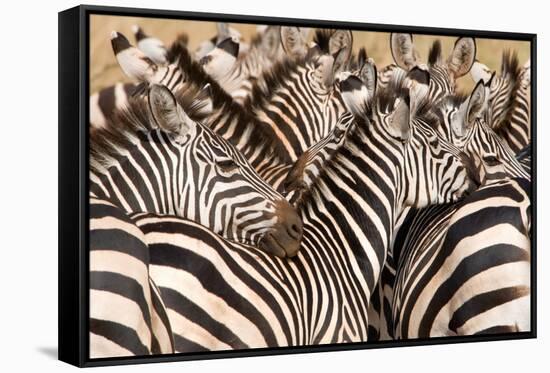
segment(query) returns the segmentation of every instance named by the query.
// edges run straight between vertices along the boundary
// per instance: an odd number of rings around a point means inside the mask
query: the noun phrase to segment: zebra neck
[[[181,146],[173,143],[170,136],[157,130],[146,134],[138,135],[131,144],[117,150],[117,154],[99,154],[97,158],[103,157],[104,165],[93,167],[90,176],[90,191],[103,198],[107,198],[128,213],[137,212],[148,212],[175,215],[179,214],[181,193],[177,192],[184,188],[183,183],[185,176],[186,168],[182,161],[176,161],[180,158]]]
[[[231,101],[219,106],[215,106],[213,114],[206,124],[216,133],[230,142],[242,153],[262,177],[262,169],[270,166],[278,166],[292,164],[288,155],[280,145],[279,140],[266,130],[265,126],[248,113],[241,105]]]
[[[348,258],[356,271],[356,275],[364,279],[369,290],[373,289],[382,268],[393,234],[396,218],[403,205],[398,203],[401,193],[399,179],[404,155],[396,152],[395,141],[387,135],[371,129],[362,130],[350,134],[345,143],[334,155],[310,190],[299,205],[305,226],[304,245],[308,244],[308,230],[323,230],[322,236],[327,237],[325,250],[330,250],[336,255],[342,255]]]

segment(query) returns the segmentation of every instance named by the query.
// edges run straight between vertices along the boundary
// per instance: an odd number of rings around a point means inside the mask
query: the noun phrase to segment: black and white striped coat
[[[149,250],[143,233],[122,210],[111,203],[90,195],[90,250],[89,254],[90,270],[89,277],[90,291],[89,295],[90,303],[89,338],[91,358],[170,353],[174,351],[172,332],[166,312],[166,308],[159,291],[149,274],[150,259]]]
[[[190,119],[167,88],[160,86],[151,86],[148,100],[136,99],[128,110],[122,111],[116,122],[104,129],[93,132],[90,139],[90,190],[98,196],[110,200],[127,212],[150,212],[176,215],[192,219],[235,241],[259,246],[277,255],[295,255],[301,236],[301,222],[298,215],[282,196],[261,179],[244,157],[230,144],[207,127]]]
[[[386,255],[397,213],[407,201],[419,205],[455,200],[470,186],[460,151],[441,140],[446,152],[436,152],[430,145],[438,135],[423,118],[412,117],[409,127],[408,107],[403,97],[381,94],[375,99],[368,118],[360,118],[351,131],[346,142],[334,155],[300,204],[304,227],[302,247],[294,260],[281,260],[250,248],[223,240],[208,229],[176,217],[166,217],[147,214],[136,214],[131,217],[145,234],[151,253],[151,275],[161,290],[175,337],[176,351],[182,352],[221,349],[363,341],[368,337],[368,304]],[[447,180],[434,195],[431,186],[437,184],[429,167],[437,168],[437,180]],[[344,121],[355,120],[349,113],[340,119]],[[426,179],[431,185],[422,185]]]

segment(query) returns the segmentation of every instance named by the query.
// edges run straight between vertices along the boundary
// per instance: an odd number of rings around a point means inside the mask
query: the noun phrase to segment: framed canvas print
[[[59,13],[59,359],[78,366],[89,366],[482,341],[535,338],[536,198],[536,34],[210,14],[160,10],[81,6]]]

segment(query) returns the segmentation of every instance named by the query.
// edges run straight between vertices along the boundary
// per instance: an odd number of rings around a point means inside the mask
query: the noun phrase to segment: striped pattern
[[[245,243],[258,245],[266,236],[275,234],[290,244],[295,238],[285,237],[287,224],[294,227],[299,219],[285,200],[257,175],[245,158],[230,144],[207,127],[188,118],[167,89],[158,86],[149,95],[151,114],[145,100],[137,99],[131,103],[131,109],[122,111],[116,124],[92,133],[90,140],[91,192],[111,201],[128,213],[133,212],[151,212],[176,215],[195,220],[230,239]],[[153,100],[170,100],[172,104],[159,102]]]
[[[175,92],[181,89],[186,89],[185,80],[177,66],[177,61],[181,52],[187,46],[187,37],[184,33],[183,35],[178,36],[167,52],[167,63],[157,65],[153,60],[147,59],[147,64],[141,68],[147,68],[152,65],[157,73],[139,79],[133,75],[129,75],[129,78],[135,81],[134,83],[117,83],[112,86],[104,88],[90,96],[90,124],[92,129],[104,127],[112,118],[116,109],[122,109],[126,107],[131,96],[144,93],[144,83],[160,84],[168,87]],[[144,53],[139,52],[135,49],[138,58],[142,58],[146,57]]]
[[[530,330],[530,279],[529,200],[521,181],[503,180],[484,186],[468,197],[458,206],[445,206],[424,211],[417,216],[414,223],[423,228],[420,234],[410,235],[399,260],[393,300],[394,338],[416,338],[452,335],[466,335],[509,332]],[[430,225],[434,221],[446,223]]]
[[[482,114],[485,88],[483,82],[479,82],[469,99],[461,96],[448,96],[438,105],[440,122],[442,123],[443,136],[456,144],[475,160],[479,182],[484,184],[510,177],[518,177],[530,181],[530,174],[525,168],[515,157],[513,152],[508,146],[486,123]],[[439,208],[432,208],[421,212],[421,217],[412,228],[407,225],[400,227],[392,255],[385,265],[375,297],[378,301],[373,303],[371,314],[378,315],[378,324],[372,324],[373,334],[379,339],[389,339],[395,337],[391,326],[398,321],[389,311],[393,304],[393,289],[396,278],[396,264],[394,260],[395,252],[402,250],[403,240],[408,239],[414,243],[409,245],[419,252],[423,252],[432,246],[437,246],[441,241],[448,230],[448,222],[455,212],[456,206],[450,206],[442,211],[446,214],[440,215]],[[479,115],[467,125],[467,115],[476,96],[479,91],[482,95],[478,104]],[[480,208],[485,201],[471,203],[471,208]],[[416,212],[412,211],[403,220],[410,221]],[[424,264],[416,263],[418,273],[424,270]],[[406,302],[412,304],[415,300],[407,298],[412,295],[403,296]],[[400,277],[407,276],[408,270],[404,270]],[[461,123],[457,129],[457,122]],[[417,236],[422,238],[414,240]]]
[[[90,272],[89,276],[90,292],[90,358],[171,353],[174,349],[171,329],[164,303],[154,282],[149,275],[149,250],[142,232],[129,218],[125,213],[111,203],[92,196],[90,200]]]
[[[440,145],[447,151],[440,152],[432,147],[429,140],[437,135],[428,122],[415,116],[407,148],[388,132],[392,115],[401,100],[395,96],[379,94],[369,115],[353,126],[346,141],[326,164],[326,168],[300,204],[304,227],[302,246],[295,260],[284,261],[224,240],[210,231],[194,223],[177,218],[143,214],[134,215],[133,219],[144,233],[151,252],[151,273],[166,303],[175,338],[176,350],[185,352],[218,349],[362,341],[368,338],[368,303],[383,264],[392,233],[394,217],[407,200],[420,205],[454,200],[464,192],[467,179],[460,152],[442,140]],[[453,189],[444,188],[431,196],[432,188],[422,184],[426,180],[440,187],[453,184]],[[422,175],[429,165],[442,173]],[[332,192],[340,185],[349,185],[336,195]],[[433,177],[447,182],[435,184]],[[422,154],[421,149],[429,149],[427,154]]]

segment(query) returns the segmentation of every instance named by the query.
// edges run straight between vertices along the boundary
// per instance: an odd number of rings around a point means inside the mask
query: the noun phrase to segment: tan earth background
[[[214,22],[161,19],[115,16],[92,15],[90,21],[90,73],[91,93],[121,81],[129,81],[118,66],[111,48],[110,39],[110,31],[118,31],[125,35],[132,43],[136,43],[131,28],[134,24],[140,25],[148,35],[155,36],[164,42],[166,46],[170,45],[177,35],[183,32],[189,36],[189,48],[193,51],[202,41],[212,38],[216,33],[216,27]],[[530,53],[530,42],[521,41],[486,39],[476,38],[477,51],[476,58],[493,70],[499,70],[503,51],[509,49],[517,52],[521,65],[529,59]],[[393,62],[389,46],[389,33],[361,31],[353,31],[353,43],[354,51],[358,51],[360,47],[365,47],[369,56],[373,58],[379,68],[387,65]],[[414,35],[414,45],[423,60],[427,60],[428,52],[434,40],[441,39],[444,58],[450,53],[454,45],[455,37],[443,37],[423,35]],[[249,42],[251,37],[256,31],[256,24],[241,24],[233,23],[229,25],[238,30],[242,35],[245,42]],[[459,89],[468,90],[472,88],[473,82],[468,74],[458,80]]]

